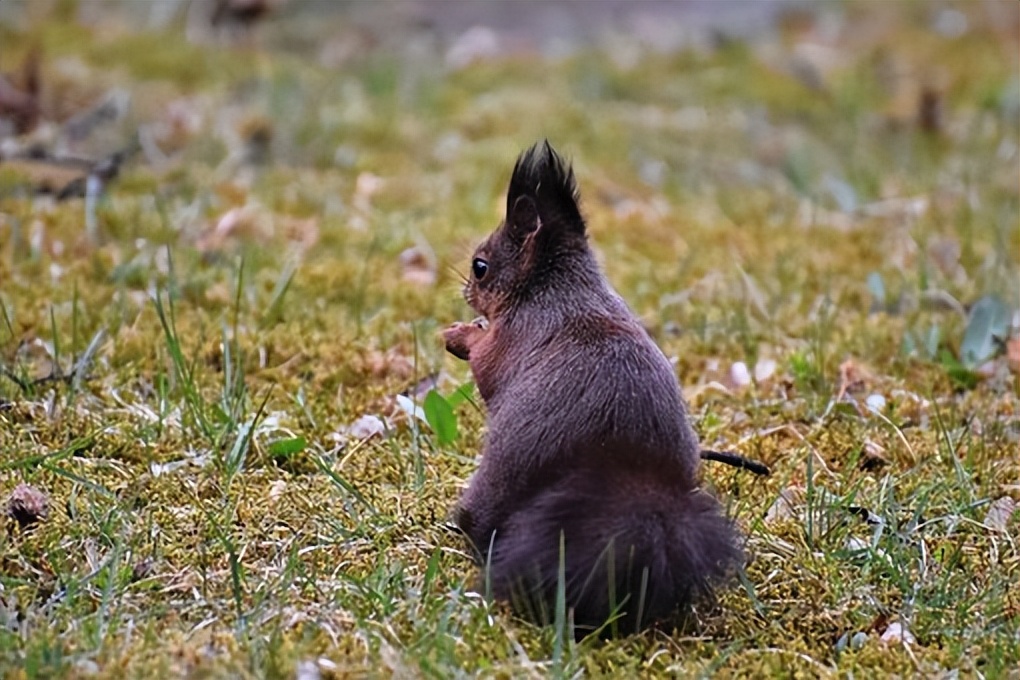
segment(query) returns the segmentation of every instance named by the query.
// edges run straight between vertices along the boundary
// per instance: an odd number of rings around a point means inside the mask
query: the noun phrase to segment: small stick
[[[722,452],[707,450],[700,451],[700,457],[705,460],[723,463],[739,469],[747,470],[757,475],[764,476],[770,475],[770,470],[767,465],[757,461],[752,460],[732,452]]]

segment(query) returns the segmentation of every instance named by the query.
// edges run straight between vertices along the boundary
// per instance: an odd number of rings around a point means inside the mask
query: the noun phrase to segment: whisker
[[[465,285],[469,282],[469,278],[460,270],[453,265],[447,264],[445,267],[448,272],[451,273]]]

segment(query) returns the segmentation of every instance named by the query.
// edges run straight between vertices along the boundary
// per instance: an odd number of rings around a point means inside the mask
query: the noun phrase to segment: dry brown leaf
[[[797,514],[797,509],[802,502],[803,498],[803,490],[799,487],[787,487],[782,490],[767,511],[765,517],[765,522],[769,524],[788,519],[796,518]]]
[[[44,159],[24,158],[4,159],[0,164],[0,168],[12,173],[32,186],[36,192],[56,194],[73,183],[84,179],[88,173],[88,167],[83,165],[55,163]]]
[[[243,157],[246,162],[256,164],[264,163],[268,160],[270,148],[274,135],[274,124],[270,118],[258,114],[244,118],[240,123],[237,132],[243,146]]]
[[[154,124],[153,137],[164,153],[172,153],[185,147],[201,130],[204,123],[204,117],[196,101],[190,98],[181,98],[168,103],[161,119]]]
[[[270,503],[275,503],[281,498],[287,487],[287,482],[284,480],[275,480],[270,485],[268,496]]]
[[[21,340],[16,351],[17,362],[31,368],[30,377],[35,380],[40,380],[59,373],[59,367],[56,361],[53,345],[37,337]]]
[[[985,526],[993,530],[1005,532],[1008,528],[1010,522],[1017,510],[1017,504],[1010,496],[1004,496],[997,499],[990,505],[983,522]]]
[[[19,78],[9,79],[0,74],[0,118],[9,118],[13,124],[15,133],[21,135],[29,133],[40,123],[40,106],[39,97],[41,88],[40,65],[40,52],[37,47],[30,50],[23,61]]]
[[[30,526],[47,518],[49,510],[49,501],[45,493],[25,483],[21,483],[13,491],[6,502],[6,514],[13,519],[23,528]]]
[[[316,217],[300,218],[286,216],[278,218],[281,233],[287,241],[297,244],[302,251],[306,251],[313,247],[318,241],[320,236],[319,222]]]
[[[871,371],[865,366],[850,358],[841,363],[839,367],[839,384],[837,400],[841,399],[847,393],[858,393],[864,391],[873,378]]]
[[[411,396],[416,401],[423,401],[426,395],[433,389],[438,389],[440,382],[447,377],[444,373],[438,372],[426,376],[407,389],[404,393]]]
[[[932,260],[943,274],[950,278],[955,278],[960,270],[960,260],[962,249],[959,239],[950,236],[936,237],[928,246],[928,253]]]
[[[683,390],[684,397],[687,402],[693,404],[703,395],[709,392],[716,392],[728,395],[731,395],[731,390],[721,383],[713,380],[702,384],[686,387]]]
[[[436,280],[436,269],[434,259],[425,249],[416,246],[404,250],[400,255],[400,260],[403,280],[421,286],[432,286]]]
[[[385,422],[380,417],[373,415],[364,415],[359,418],[353,423],[349,427],[345,428],[345,433],[353,438],[361,440],[376,436],[384,435],[386,428]]]
[[[886,629],[880,638],[882,642],[889,644],[897,644],[902,643],[908,645],[915,643],[916,639],[903,622],[893,621]]]
[[[357,210],[364,212],[371,211],[371,198],[381,190],[385,182],[381,177],[369,172],[362,172],[357,177],[355,183],[355,189],[352,203]]]
[[[132,567],[131,581],[136,582],[149,577],[155,572],[155,562],[151,557],[146,557],[136,562]]]
[[[869,439],[864,442],[862,449],[862,454],[860,462],[860,469],[867,471],[871,471],[879,469],[887,465],[889,462],[886,456],[884,447]]]
[[[391,348],[385,352],[374,350],[370,351],[364,358],[364,368],[372,377],[377,378],[393,377],[404,380],[410,379],[415,373],[414,363],[410,358]]]
[[[860,210],[861,214],[867,217],[890,219],[896,221],[908,222],[921,217],[929,210],[930,200],[926,195],[909,198],[890,198],[863,205]]]
[[[818,226],[824,226],[839,231],[849,231],[854,228],[857,223],[857,218],[853,215],[840,211],[828,210],[818,206],[815,202],[805,199],[800,203],[797,215],[797,224],[802,228],[806,229]]]
[[[251,205],[239,208],[231,208],[218,219],[214,228],[199,238],[195,245],[200,252],[207,252],[221,250],[232,240],[252,241],[258,243],[264,242],[272,236],[272,227],[267,218],[261,211]]]

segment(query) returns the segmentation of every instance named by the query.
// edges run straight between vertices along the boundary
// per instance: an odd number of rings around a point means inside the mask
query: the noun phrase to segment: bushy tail
[[[562,562],[567,609],[571,610],[578,637],[599,629],[605,634],[629,634],[689,609],[692,604],[711,596],[713,586],[725,578],[742,558],[735,529],[710,493],[697,489],[684,490],[652,474],[622,479],[598,470],[573,474],[540,493],[499,528],[488,550],[482,546],[487,583],[495,597],[508,600],[523,614],[542,623],[553,622],[560,569]]]

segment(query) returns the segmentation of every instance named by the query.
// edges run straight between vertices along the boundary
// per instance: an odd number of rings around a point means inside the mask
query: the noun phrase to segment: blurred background
[[[545,137],[575,161],[602,259],[653,326],[703,327],[709,344],[716,322],[691,306],[691,280],[708,289],[707,299],[723,303],[757,280],[763,306],[801,318],[810,307],[808,291],[835,291],[850,305],[910,312],[939,290],[943,304],[963,312],[983,294],[1014,296],[1017,238],[1020,5],[996,0],[973,2],[618,1],[568,2],[229,0],[32,0],[0,1],[0,196],[21,201],[6,205],[13,252],[35,257],[119,241],[137,244],[137,254],[118,249],[113,267],[151,260],[168,238],[209,260],[252,249],[251,262],[269,264],[282,252],[309,264],[372,249],[397,278],[451,286],[455,270],[496,218],[508,170],[519,150]],[[379,319],[453,315],[456,295],[441,291],[406,313],[379,311]],[[163,227],[125,218],[131,200],[160,205]],[[73,205],[82,227],[37,211],[40,200]],[[386,284],[360,287],[372,310],[392,308]],[[828,246],[805,253],[798,232]],[[932,355],[939,342],[921,342]]]

